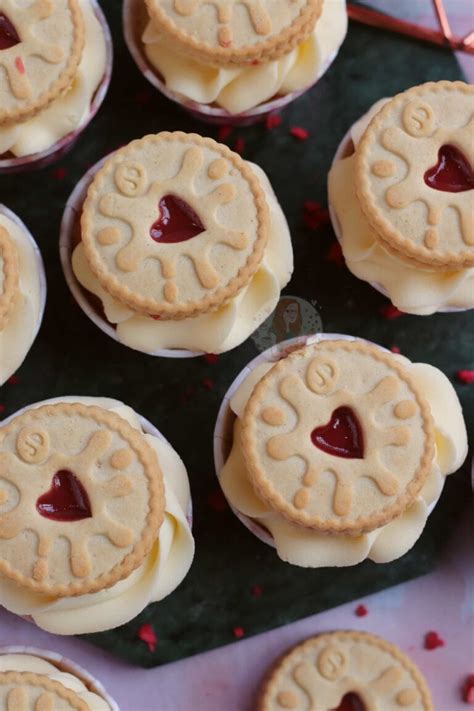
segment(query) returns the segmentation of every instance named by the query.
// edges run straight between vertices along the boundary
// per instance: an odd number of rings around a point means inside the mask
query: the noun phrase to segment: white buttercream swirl
[[[354,175],[355,154],[334,162],[329,175],[329,200],[339,224],[341,245],[347,266],[354,275],[361,279],[382,286],[394,305],[402,311],[418,315],[428,315],[446,307],[459,308],[474,308],[474,268],[466,268],[455,271],[433,270],[405,262],[384,249],[380,240],[370,225],[360,206],[356,191]],[[389,99],[383,99],[375,104],[352,128],[350,133],[353,144],[356,149],[370,121]]]
[[[31,346],[36,334],[42,309],[40,271],[41,265],[31,240],[20,226],[4,215],[0,213],[0,223],[8,232],[17,252],[19,272],[19,284],[17,296],[5,326],[0,331],[0,386],[4,383],[20,366]]]
[[[186,517],[191,501],[188,477],[184,464],[172,447],[153,435],[143,434],[148,443],[156,450],[164,479],[166,503],[164,519],[156,543],[141,566],[128,577],[109,588],[96,593],[66,598],[51,598],[20,587],[10,580],[0,578],[0,604],[11,612],[23,616],[29,616],[41,628],[54,634],[67,635],[91,633],[112,629],[133,619],[150,603],[160,601],[177,588],[188,572],[194,556],[194,540]],[[94,405],[118,414],[136,429],[141,429],[140,420],[133,410],[119,401],[107,398],[81,397],[62,397],[47,402],[79,402],[88,405]],[[36,403],[36,407],[44,403]]]
[[[0,155],[10,152],[17,157],[27,156],[47,150],[64,137],[79,128],[87,120],[94,95],[106,71],[107,55],[106,41],[102,27],[95,14],[90,0],[78,0],[84,17],[85,33],[85,43],[80,63],[72,85],[48,107],[29,120],[21,123],[0,126]]]
[[[203,104],[216,104],[232,114],[238,114],[251,109],[273,98],[309,88],[323,72],[342,43],[347,31],[347,13],[345,0],[325,0],[322,13],[311,36],[289,53],[276,60],[255,65],[248,64],[235,68],[219,67],[197,61],[175,51],[160,31],[150,21],[143,35],[144,50],[149,62],[164,78],[167,88],[193,101]]]
[[[0,654],[0,672],[6,672],[10,671],[21,672],[28,672],[47,677],[51,680],[60,683],[64,687],[71,690],[86,704],[89,711],[111,711],[110,705],[99,695],[89,690],[83,681],[78,677],[54,665],[49,661],[40,657],[29,654],[17,653],[11,653],[9,654]]]
[[[241,421],[246,405],[256,385],[274,363],[260,365],[252,371],[231,399],[230,406],[235,415],[233,443],[230,454],[219,476],[220,483],[227,499],[237,511],[261,525],[271,533],[279,556],[282,560],[298,566],[315,568],[329,566],[340,567],[354,565],[368,558],[377,563],[391,562],[409,551],[421,535],[430,511],[438,499],[443,487],[445,476],[459,469],[467,454],[467,435],[460,404],[454,389],[450,382],[442,372],[426,363],[413,364],[403,356],[394,356],[403,364],[429,403],[435,426],[436,440],[436,454],[429,474],[421,491],[414,502],[398,517],[382,527],[356,537],[340,535],[324,535],[308,528],[292,524],[257,496],[250,481],[240,444]]]
[[[290,234],[286,220],[266,175],[257,165],[249,164],[258,177],[265,194],[270,215],[269,240],[260,267],[247,285],[229,302],[218,310],[195,317],[176,321],[162,321],[138,314],[122,304],[106,292],[90,269],[81,242],[75,249],[72,260],[74,274],[81,285],[101,299],[107,320],[116,326],[116,333],[120,343],[142,351],[152,353],[161,348],[179,349],[180,348],[211,353],[222,353],[238,346],[270,315],[277,305],[281,291],[290,279],[293,269],[293,255]]]

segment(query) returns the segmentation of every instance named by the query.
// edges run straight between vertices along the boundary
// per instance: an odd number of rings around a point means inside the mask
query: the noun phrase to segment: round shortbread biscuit
[[[174,47],[200,61],[225,65],[241,65],[245,63],[274,60],[288,53],[310,35],[321,13],[324,0],[228,0],[146,0],[149,13],[155,25]]]
[[[13,711],[90,711],[89,704],[83,700],[72,690],[67,688],[62,684],[43,675],[30,672],[21,672],[9,671],[0,673],[0,710]]]
[[[357,535],[378,528],[397,516],[411,504],[420,490],[430,469],[434,454],[434,430],[430,409],[407,372],[393,356],[368,343],[329,340],[299,349],[274,365],[256,386],[248,402],[243,416],[242,447],[250,479],[257,493],[276,511],[294,523],[328,533]]]
[[[193,316],[218,308],[238,293],[250,280],[260,264],[268,238],[268,207],[258,179],[249,166],[236,154],[211,139],[192,134],[166,132],[134,141],[113,155],[96,175],[88,191],[81,220],[82,236],[86,257],[93,272],[104,289],[117,299],[139,313],[164,319],[179,319]]]
[[[459,82],[442,81],[418,86],[398,95],[386,103],[369,124],[356,150],[356,187],[360,206],[384,246],[396,256],[413,261],[425,267],[448,269],[462,268],[474,265],[474,122],[474,86]]]
[[[261,689],[257,705],[257,711],[332,711],[338,708],[343,700],[347,703],[344,708],[363,708],[369,711],[434,711],[429,689],[423,676],[414,663],[396,646],[376,636],[364,632],[336,631],[315,636],[296,646],[281,657],[270,671]],[[350,696],[354,700],[350,706]]]
[[[0,331],[6,326],[11,311],[18,293],[19,273],[17,249],[7,229],[0,224]]]
[[[164,493],[162,473],[155,453],[141,433],[119,416],[101,408],[74,403],[59,403],[26,410],[0,429],[0,574],[26,588],[55,597],[82,595],[102,590],[129,576],[142,562],[156,540],[164,515]]]
[[[0,96],[0,124],[24,121],[45,108],[70,86],[73,80],[82,55],[84,40],[84,23],[78,0],[32,0],[20,3],[12,0],[0,0]]]

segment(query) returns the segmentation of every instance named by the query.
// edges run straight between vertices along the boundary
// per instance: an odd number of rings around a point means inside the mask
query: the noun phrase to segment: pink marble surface
[[[466,675],[474,672],[474,609],[473,522],[474,506],[470,506],[450,543],[436,571],[421,578],[355,602],[336,608],[262,635],[238,642],[226,647],[153,670],[141,670],[126,664],[80,640],[57,637],[44,632],[4,611],[0,611],[0,644],[28,644],[60,652],[89,669],[102,681],[124,711],[251,711],[253,698],[260,679],[269,663],[288,647],[306,637],[319,632],[339,628],[364,630],[378,634],[397,644],[410,655],[423,671],[432,689],[436,711],[462,711],[468,708],[461,698],[460,688]],[[423,649],[424,634],[433,629],[445,640],[445,646],[432,651]],[[367,617],[357,617],[353,611],[360,601],[369,609]]]

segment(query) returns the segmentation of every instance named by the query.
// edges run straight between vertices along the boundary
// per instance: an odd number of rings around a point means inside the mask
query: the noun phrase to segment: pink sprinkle
[[[20,74],[25,74],[25,67],[23,61],[21,57],[17,56],[15,59],[15,65],[17,69]]]
[[[19,377],[15,375],[11,375],[7,382],[11,385],[15,385],[19,383]]]
[[[62,180],[66,177],[67,173],[66,169],[63,167],[58,167],[53,170],[53,177],[58,180]]]
[[[233,131],[232,126],[228,125],[223,125],[219,127],[218,132],[218,140],[222,142],[226,140],[230,135]]]
[[[234,627],[233,630],[233,634],[236,639],[240,639],[244,637],[245,636],[245,632],[243,628],[241,627]]]
[[[430,631],[426,633],[424,640],[424,648],[428,650],[433,650],[439,647],[445,646],[445,643],[443,639],[439,637],[438,633],[435,631]]]
[[[151,624],[146,623],[139,628],[137,632],[137,637],[142,641],[147,644],[148,648],[150,652],[154,652],[156,648],[157,642],[157,638],[154,630]]]
[[[474,370],[461,370],[457,372],[457,377],[460,382],[464,384],[470,384],[474,383]]]
[[[390,348],[390,351],[395,354],[400,354],[401,352],[400,348],[396,345],[392,345]]]
[[[392,304],[388,304],[388,305],[381,307],[379,310],[380,315],[384,318],[388,320],[394,320],[402,316],[403,316],[403,312],[402,312],[396,307]]]
[[[356,607],[355,612],[356,616],[360,617],[364,617],[368,614],[368,610],[365,605],[361,604]]]
[[[202,381],[202,384],[204,388],[208,390],[212,390],[214,387],[214,382],[212,379],[208,378],[204,378]]]
[[[265,124],[267,130],[271,130],[280,126],[282,122],[282,118],[280,115],[276,114],[270,114],[266,117]]]
[[[217,363],[219,359],[219,355],[210,353],[206,353],[203,357],[207,363],[213,365]]]
[[[309,138],[309,131],[307,130],[302,127],[296,126],[297,127],[293,127],[289,130],[291,135],[299,140],[303,141]]]
[[[214,491],[209,494],[208,499],[209,506],[215,511],[219,513],[224,512],[227,508],[227,502],[221,490],[219,489]]]
[[[245,139],[242,137],[238,137],[240,138],[237,138],[234,144],[234,148],[233,148],[235,152],[241,155],[244,152],[245,148]]]
[[[256,585],[251,588],[251,593],[253,597],[259,598],[262,596],[263,592],[263,588],[259,585]]]
[[[463,685],[462,694],[463,701],[468,704],[474,704],[474,674],[470,674],[466,679]]]

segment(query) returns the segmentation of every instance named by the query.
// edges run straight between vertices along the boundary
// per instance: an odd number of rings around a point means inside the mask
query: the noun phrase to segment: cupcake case
[[[33,232],[45,259],[49,289],[45,318],[37,340],[15,381],[0,388],[0,399],[6,417],[27,404],[69,392],[114,397],[126,402],[156,426],[182,457],[189,471],[194,505],[194,529],[198,554],[189,576],[171,597],[146,609],[137,619],[113,631],[87,636],[88,640],[132,662],[148,668],[235,641],[234,628],[241,627],[247,637],[425,573],[433,567],[470,497],[470,463],[458,474],[451,476],[420,540],[404,558],[384,566],[366,562],[355,568],[304,570],[280,562],[272,549],[247,532],[224,502],[214,471],[212,444],[215,421],[224,396],[236,376],[260,352],[253,339],[219,358],[169,359],[149,356],[127,349],[100,331],[73,301],[63,275],[57,248],[64,205],[83,175],[106,154],[136,137],[162,130],[186,130],[217,137],[217,129],[187,116],[179,107],[152,89],[136,67],[123,38],[120,2],[103,0],[101,4],[114,36],[115,70],[106,102],[67,158],[39,173],[0,174],[0,199],[19,215]],[[285,293],[316,303],[325,332],[353,334],[388,347],[397,346],[412,360],[422,360],[441,368],[455,382],[472,438],[474,421],[474,388],[456,382],[456,371],[472,368],[474,312],[439,314],[426,318],[405,316],[389,321],[379,313],[390,302],[368,285],[354,278],[334,255],[335,238],[329,220],[315,231],[304,225],[303,205],[308,199],[326,205],[326,178],[333,156],[348,128],[375,100],[427,80],[462,78],[454,57],[441,49],[353,24],[334,65],[313,89],[284,109],[281,126],[268,132],[264,124],[234,129],[225,141],[232,147],[244,138],[243,157],[260,164],[269,176],[289,221],[295,250],[295,275]],[[138,640],[136,632],[143,623],[152,623],[160,641],[154,653]],[[294,126],[309,130],[309,139],[300,141],[289,133]],[[251,592],[257,585],[263,591],[259,597]]]

